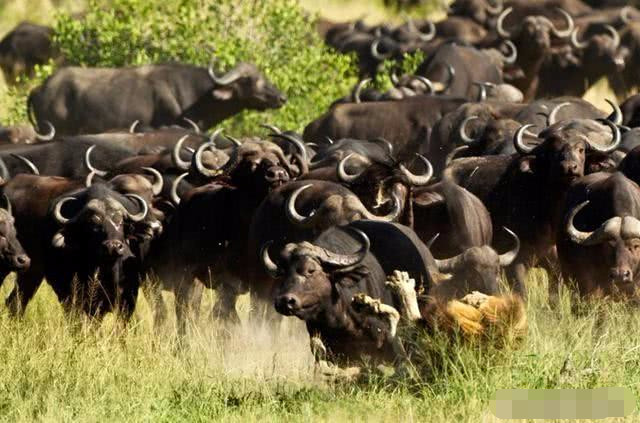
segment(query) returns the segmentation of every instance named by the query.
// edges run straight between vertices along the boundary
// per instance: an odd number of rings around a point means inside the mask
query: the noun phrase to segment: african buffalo
[[[67,67],[59,69],[42,84],[31,92],[28,100],[29,110],[35,114],[35,119],[39,124],[45,121],[51,122],[61,134],[98,133],[117,128],[125,128],[138,119],[142,124],[157,127],[165,125],[184,124],[184,118],[188,118],[202,128],[208,128],[246,109],[262,110],[281,107],[287,99],[253,64],[241,63],[224,75],[216,75],[212,67],[206,68],[182,64],[150,65],[120,69]],[[129,100],[123,101],[122,96],[125,92]]]

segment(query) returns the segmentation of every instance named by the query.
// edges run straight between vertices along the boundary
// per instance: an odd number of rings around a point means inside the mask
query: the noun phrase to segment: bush
[[[329,51],[315,31],[314,18],[306,15],[296,0],[251,1],[247,0],[187,0],[177,1],[155,0],[91,0],[86,14],[78,21],[67,14],[58,15],[55,27],[55,42],[70,63],[86,66],[117,67],[153,63],[182,62],[206,66],[215,58],[217,67],[227,69],[240,61],[253,62],[290,98],[286,106],[279,110],[257,113],[245,113],[223,124],[229,131],[246,134],[256,130],[258,123],[268,121],[283,128],[302,129],[308,122],[322,113],[332,101],[348,92],[356,80],[357,71],[354,58]]]

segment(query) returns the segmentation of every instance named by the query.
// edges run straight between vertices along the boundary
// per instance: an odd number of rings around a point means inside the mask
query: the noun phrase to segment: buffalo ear
[[[521,173],[534,173],[535,167],[535,161],[536,157],[531,155],[532,156],[528,156],[522,157],[519,161],[519,169]]]
[[[585,168],[588,171],[585,173],[592,173],[614,169],[618,166],[614,158],[610,157],[608,154],[597,152],[592,152],[587,154]]]
[[[413,204],[423,207],[433,206],[443,204],[445,200],[443,196],[439,193],[431,191],[425,189],[421,190],[417,190],[413,189]]]
[[[227,100],[231,99],[233,95],[233,91],[231,87],[218,87],[213,90],[212,94],[214,98],[214,99],[221,100]]]
[[[354,269],[352,269],[346,272],[332,272],[332,277],[334,285],[338,288],[348,289],[356,286],[359,282],[370,274],[370,272],[368,268],[364,266],[359,266]]]

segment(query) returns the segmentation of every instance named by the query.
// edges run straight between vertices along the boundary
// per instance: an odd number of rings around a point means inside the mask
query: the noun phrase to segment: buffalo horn
[[[526,130],[530,127],[536,126],[532,124],[525,124],[518,129],[514,135],[514,145],[517,151],[523,155],[531,153],[534,150],[535,146],[529,146],[524,143],[523,139],[523,135]]]
[[[52,123],[48,121],[44,121],[44,125],[45,123],[49,128],[49,132],[46,134],[39,134],[37,131],[35,134],[36,138],[41,141],[50,141],[54,139],[56,132],[55,128]]]
[[[180,183],[180,182],[190,173],[186,172],[180,175],[174,179],[174,180],[171,187],[170,196],[171,200],[176,206],[179,205],[181,200],[178,194],[178,187]]]
[[[496,30],[501,37],[507,39],[511,37],[510,33],[504,29],[504,19],[513,11],[513,7],[508,7],[501,12],[497,19],[496,26]]]
[[[269,252],[269,248],[273,243],[273,241],[269,241],[265,243],[261,249],[261,256],[264,267],[268,274],[273,278],[277,278],[281,273],[279,268],[275,262],[270,258]]]
[[[512,264],[516,258],[519,252],[520,248],[520,241],[518,236],[512,231],[506,227],[503,226],[503,228],[507,233],[511,235],[515,242],[515,245],[513,249],[505,253],[499,255],[499,260],[500,266],[504,267],[508,266]]]
[[[183,117],[183,120],[192,127],[194,132],[198,135],[201,131],[198,125],[192,120],[186,117]]]
[[[136,133],[136,129],[140,122],[139,120],[135,120],[130,126],[129,129],[129,133],[133,134]]]
[[[25,164],[29,169],[32,174],[36,175],[40,175],[39,169],[37,167],[34,163],[25,157],[21,155],[12,153],[11,156],[19,160]]]
[[[160,172],[154,168],[150,167],[142,167],[141,169],[147,172],[153,176],[154,180],[152,184],[152,191],[155,196],[159,195],[162,191],[164,183],[164,180]]]
[[[147,202],[140,196],[136,194],[128,193],[124,196],[138,203],[141,209],[137,214],[132,214],[125,208],[128,219],[134,222],[139,222],[143,220],[147,216],[149,209]]]
[[[66,202],[76,200],[74,197],[66,196],[61,199],[57,202],[56,203],[54,209],[54,216],[58,222],[62,225],[66,224],[70,219],[66,218],[62,215],[62,208]]]
[[[338,170],[338,176],[341,181],[345,183],[351,183],[360,177],[361,173],[349,175],[346,171],[345,167],[346,163],[355,153],[351,152],[346,156],[339,162],[337,172]]]
[[[471,138],[466,132],[466,127],[469,122],[473,120],[479,119],[479,117],[475,115],[472,115],[465,118],[462,122],[459,128],[459,136],[463,143],[467,145],[471,145],[475,144],[480,141],[480,138]]]
[[[612,122],[616,125],[621,125],[623,121],[623,114],[617,103],[614,102],[608,99],[604,100],[612,107],[613,111],[613,112],[607,119]]]
[[[364,86],[371,82],[371,78],[366,78],[361,80],[360,80],[354,88],[353,92],[352,93],[352,101],[359,104],[361,101],[360,95],[362,90]]]
[[[84,158],[84,162],[86,167],[90,172],[94,172],[97,175],[102,177],[106,176],[108,172],[106,171],[100,170],[95,168],[91,163],[91,154],[94,149],[95,149],[96,145],[92,145],[86,150]]]
[[[295,203],[300,193],[305,190],[311,187],[313,184],[306,184],[296,189],[290,196],[287,202],[286,210],[286,214],[289,220],[293,223],[302,226],[308,226],[312,223],[312,219],[315,214],[315,210],[310,213],[307,217],[303,216],[296,210]]]
[[[403,175],[403,179],[407,184],[415,186],[422,186],[428,184],[434,174],[434,170],[432,165],[428,159],[422,155],[416,152],[416,156],[422,161],[426,168],[425,174],[420,175],[416,175],[411,172],[402,164],[400,164],[399,168]]]
[[[607,119],[598,119],[597,121],[607,126],[609,126],[612,132],[612,140],[610,145],[606,147],[601,146],[591,142],[588,140],[590,148],[596,151],[603,153],[610,153],[616,150],[620,145],[622,137],[621,136],[620,129],[611,121]]]
[[[228,72],[220,77],[216,76],[212,66],[211,64],[208,69],[209,75],[215,84],[222,86],[228,85],[239,79],[243,75],[238,68],[233,69]]]
[[[360,238],[362,245],[359,251],[353,254],[341,254],[332,252],[325,249],[321,249],[322,253],[318,258],[323,262],[340,268],[339,271],[346,272],[352,270],[361,263],[366,257],[370,248],[370,241],[367,235],[363,232],[355,228],[351,228]]]
[[[175,167],[180,170],[189,170],[190,163],[181,159],[180,155],[181,149],[182,151],[182,146],[186,140],[190,135],[183,135],[177,142],[174,147],[172,151],[172,160]]]

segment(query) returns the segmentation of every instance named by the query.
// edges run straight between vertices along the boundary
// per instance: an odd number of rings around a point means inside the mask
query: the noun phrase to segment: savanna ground
[[[179,346],[172,319],[159,332],[153,329],[151,309],[142,295],[130,326],[123,331],[110,315],[101,325],[65,317],[50,287],[42,285],[22,320],[12,320],[0,306],[0,419],[8,421],[208,421],[212,420],[273,421],[303,421],[318,420],[472,422],[496,421],[488,409],[489,400],[497,388],[584,388],[622,386],[631,388],[637,397],[640,390],[640,313],[621,304],[576,304],[565,291],[555,307],[549,307],[546,274],[535,271],[530,275],[528,304],[529,332],[522,344],[502,349],[461,346],[451,348],[436,340],[430,346],[434,366],[422,368],[422,380],[404,381],[374,377],[362,383],[331,383],[315,373],[304,326],[294,318],[286,319],[277,332],[247,324],[248,298],[242,298],[238,307],[245,324],[228,333],[206,315],[215,298],[212,292],[205,299],[199,321],[193,322],[187,339]],[[83,1],[18,0],[0,2],[0,33],[6,32],[22,18],[47,23],[53,19],[54,6],[82,10]],[[334,19],[355,19],[367,11],[369,20],[398,19],[380,6],[365,8],[362,0],[348,2],[303,0],[304,6]],[[586,97],[601,106],[608,92],[604,83],[590,91]],[[6,297],[14,285],[10,279],[0,288],[0,298]],[[638,410],[625,420],[640,421]],[[165,294],[170,310],[173,304],[171,295]]]

